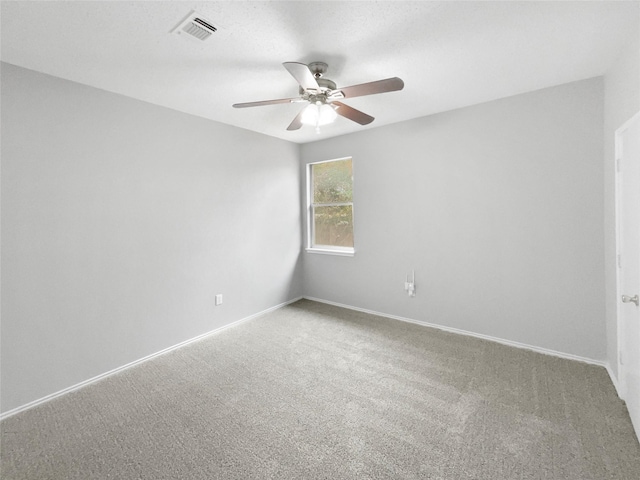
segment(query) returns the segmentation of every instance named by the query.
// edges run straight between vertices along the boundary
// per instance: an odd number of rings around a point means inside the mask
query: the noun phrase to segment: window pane
[[[322,245],[346,247],[353,247],[353,228],[352,205],[336,206],[314,207],[314,245]]]
[[[337,203],[352,202],[352,162],[350,158],[346,160],[335,161],[316,164],[312,165],[313,193],[313,203]]]

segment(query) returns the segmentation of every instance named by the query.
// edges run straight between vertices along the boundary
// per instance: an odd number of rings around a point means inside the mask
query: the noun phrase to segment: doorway
[[[616,162],[616,207],[617,299],[618,361],[618,376],[621,396],[625,401],[636,432],[640,437],[640,308],[639,304],[640,286],[640,111],[618,129],[615,134]]]

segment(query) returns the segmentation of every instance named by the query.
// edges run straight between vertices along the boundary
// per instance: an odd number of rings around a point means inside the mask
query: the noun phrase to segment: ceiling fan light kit
[[[317,104],[310,104],[302,111],[301,122],[306,125],[311,125],[316,127],[316,133],[320,133],[319,127],[332,123],[338,117],[335,108],[330,104],[318,102]]]
[[[282,64],[299,84],[300,97],[234,104],[233,108],[242,108],[287,103],[310,102],[293,120],[286,130],[296,130],[305,125],[315,126],[316,132],[320,133],[319,127],[333,122],[340,115],[363,126],[372,122],[375,118],[338,101],[344,98],[349,98],[401,90],[404,88],[404,82],[397,77],[341,88],[337,88],[335,82],[322,77],[329,66],[323,62],[313,62],[308,65],[296,62],[286,62]]]

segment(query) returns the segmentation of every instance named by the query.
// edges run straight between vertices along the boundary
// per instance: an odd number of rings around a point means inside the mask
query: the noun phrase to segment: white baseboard
[[[615,375],[611,369],[609,364],[607,364],[606,367],[607,371],[616,391],[617,394],[620,399],[624,399],[617,376]],[[640,439],[640,434],[639,437]]]
[[[243,323],[269,313],[302,299],[304,297],[298,297],[244,318],[238,320],[210,331],[164,349],[139,359],[66,388],[8,411],[0,414],[0,422],[4,419],[37,406],[61,396],[89,385],[110,376],[159,356],[223,331],[229,328],[238,326]]]
[[[444,331],[482,339],[522,349],[530,350],[539,353],[599,366],[606,368],[617,390],[617,382],[612,379],[614,378],[607,362],[587,358],[563,352],[553,350],[509,340],[473,332],[455,328],[418,320],[384,313],[321,299],[312,297],[304,296],[305,299],[370,314],[401,321],[438,329]]]

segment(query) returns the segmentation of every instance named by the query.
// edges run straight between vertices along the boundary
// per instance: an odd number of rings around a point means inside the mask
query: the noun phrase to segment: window
[[[346,158],[309,164],[307,172],[308,224],[308,246],[307,251],[318,253],[329,253],[347,255],[353,255],[354,251],[353,224],[353,183],[352,158]]]

